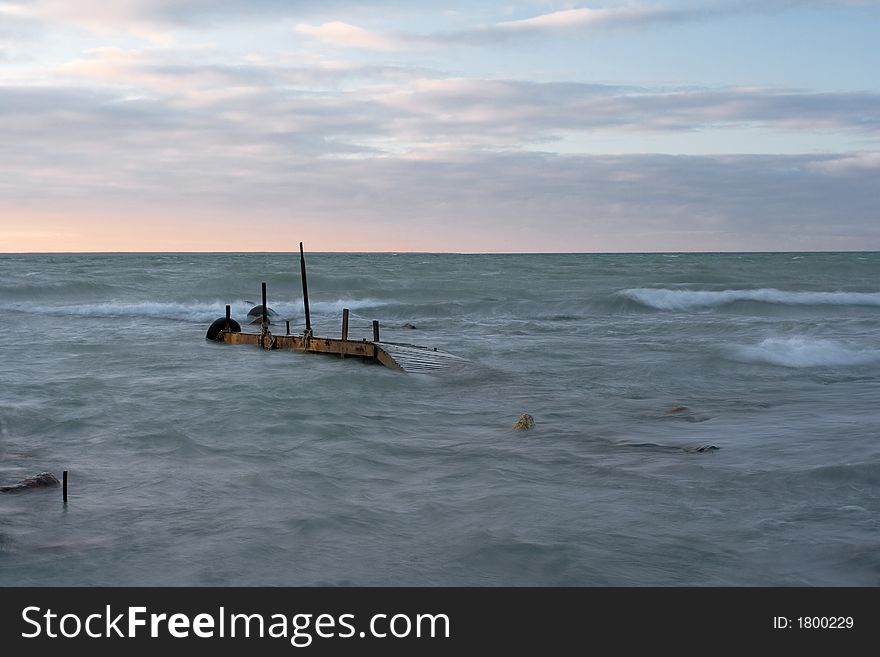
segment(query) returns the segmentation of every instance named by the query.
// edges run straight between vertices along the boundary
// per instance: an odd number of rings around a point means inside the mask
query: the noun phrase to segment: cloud
[[[362,65],[346,61],[318,59],[308,63],[298,56],[267,58],[246,56],[238,59],[217,61],[212,48],[180,50],[168,48],[140,49],[124,49],[116,47],[93,48],[59,67],[56,73],[71,83],[109,89],[128,96],[162,98],[171,105],[181,104],[222,106],[227,103],[230,109],[251,113],[260,102],[275,108],[280,98],[297,99],[299,104],[307,104],[332,91],[343,105],[347,96],[340,89],[349,82],[374,85],[404,84],[425,74],[422,70],[391,66]]]
[[[44,34],[60,37],[51,61],[66,47],[128,44],[77,51],[64,65],[15,64],[0,91],[0,214],[11,208],[104,208],[104,214],[174,216],[225,214],[251,220],[255,217],[307,218],[316,225],[386,227],[427,248],[460,249],[465,242],[477,249],[608,249],[880,247],[875,206],[880,128],[880,94],[872,91],[839,92],[751,87],[666,87],[454,77],[445,72],[404,67],[366,65],[296,50],[304,40],[389,53],[425,46],[487,42],[563,32],[706,19],[723,11],[758,11],[754,2],[671,9],[656,5],[569,9],[499,22],[492,13],[488,27],[422,35],[360,28],[357,14],[327,21],[344,3],[120,1],[110,8],[91,0],[38,0],[1,5],[20,7],[13,32],[39,20],[54,21]],[[595,155],[594,137],[640,149],[644,136],[704,136],[709,151],[713,136],[734,131],[785,135],[796,148],[820,132],[841,152],[857,142],[861,151],[831,155],[766,155],[775,145],[761,145],[764,155]],[[223,42],[224,33],[209,33],[219,46],[130,48],[131,42],[55,30],[59,25],[141,32],[154,36],[248,10],[261,19],[280,16],[272,37],[290,41],[253,47],[258,56],[244,56],[254,41]],[[445,25],[474,23],[463,15]],[[291,37],[290,24],[303,39]]]
[[[571,131],[636,134],[648,132],[663,133],[732,128],[775,127],[789,130],[842,131],[876,138],[880,129],[880,94],[867,92],[833,93],[738,88],[669,90],[575,83],[540,83],[503,80],[433,79],[418,82],[407,88],[398,88],[374,95],[375,101],[398,112],[397,135],[426,135],[471,145],[512,145],[550,140]]]
[[[469,27],[454,31],[427,33],[370,31],[347,22],[334,21],[316,25],[299,23],[295,29],[332,45],[376,51],[395,51],[426,47],[441,48],[453,46],[478,46],[509,41],[530,36],[551,36],[568,33],[573,34],[591,30],[629,27],[633,28],[711,20],[732,16],[788,12],[803,9],[837,9],[850,7],[880,5],[880,0],[785,0],[769,3],[758,0],[731,0],[708,3],[669,3],[660,6],[631,4],[599,8],[585,7],[569,8],[517,19],[500,21],[487,25]]]
[[[195,27],[234,19],[239,22],[284,17],[302,17],[334,11],[361,11],[365,5],[355,0],[298,0],[294,3],[287,0],[113,0],[109,2],[104,0],[4,0],[0,6],[0,15],[4,18],[74,25],[102,33],[121,30],[131,33],[149,36],[163,35],[170,29],[178,27]],[[403,0],[376,0],[375,7],[408,6]]]
[[[139,158],[120,159],[121,153],[103,147],[65,173],[63,159],[36,181],[36,188],[49,191],[29,203],[39,209],[61,208],[77,213],[97,203],[125,214],[153,215],[191,224],[194,216],[250,221],[259,216],[275,235],[302,220],[326,233],[367,226],[373,235],[384,230],[395,242],[416,250],[530,251],[749,250],[872,249],[880,248],[880,224],[875,206],[874,175],[850,174],[824,175],[814,165],[837,160],[826,156],[556,156],[538,153],[445,153],[423,160],[400,158],[300,161],[273,153],[246,154],[233,146],[207,151],[181,168],[157,159],[162,150],[145,145]],[[190,141],[177,147],[183,152],[195,143]]]
[[[670,89],[596,84],[443,77],[440,73],[395,67],[313,64],[256,63],[245,60],[222,63],[213,62],[210,52],[97,48],[57,69],[64,83],[57,90],[63,102],[48,101],[47,109],[14,116],[6,112],[8,130],[15,130],[17,120],[29,124],[43,113],[43,121],[62,137],[69,114],[55,114],[69,102],[93,110],[100,119],[108,108],[125,109],[148,108],[158,125],[177,120],[198,121],[201,134],[213,133],[221,144],[230,141],[228,135],[248,136],[249,148],[272,149],[275,140],[292,140],[313,157],[420,154],[437,151],[553,149],[553,143],[577,135],[615,135],[633,142],[639,134],[669,135],[758,128],[808,134],[825,133],[875,140],[880,136],[880,94],[868,92],[819,93],[806,91],[751,88],[704,88]],[[52,88],[0,88],[0,101],[14,108],[15,99],[52,93]],[[87,118],[70,128],[72,136],[88,124]],[[132,137],[153,127],[147,122],[135,130]]]
[[[295,32],[338,46],[380,51],[394,51],[404,49],[407,44],[407,39],[388,34],[380,34],[342,22],[336,21],[316,26],[302,23],[295,25]]]
[[[677,21],[700,18],[715,12],[705,9],[686,9],[682,10],[672,9],[624,7],[620,8],[581,8],[562,10],[523,19],[499,22],[490,30],[517,32],[590,28],[599,26],[647,24],[663,21]]]
[[[751,248],[880,248],[880,218],[875,204],[878,157],[874,151],[828,155],[601,156],[553,154],[551,138],[567,130],[616,130],[631,136],[633,128],[672,132],[722,124],[814,125],[867,132],[875,130],[879,99],[873,94],[823,94],[753,89],[669,91],[618,86],[412,76],[389,81],[383,69],[346,70],[262,65],[174,64],[170,53],[98,49],[63,69],[67,85],[0,87],[0,212],[100,208],[170,217],[208,216],[305,218],[328,229],[353,225],[392,230],[414,248],[493,250],[703,250]],[[523,146],[542,144],[546,152],[524,152]],[[339,75],[351,75],[348,85],[336,86]],[[248,93],[220,93],[232,87]]]
[[[150,96],[163,96],[173,101],[210,104],[226,99],[249,95],[269,85],[272,81],[265,76],[259,66],[203,64],[195,63],[181,64],[187,57],[192,58],[193,53],[181,53],[171,50],[152,51],[130,50],[114,47],[103,47],[89,50],[84,56],[59,66],[58,73],[70,79],[81,80],[100,86],[111,86],[125,89],[134,94],[146,94]]]
[[[458,45],[476,46],[536,35],[550,36],[564,32],[671,24],[758,13],[776,13],[806,9],[842,9],[878,6],[878,0],[782,0],[770,3],[753,0],[721,0],[710,3],[668,1],[663,4],[625,4],[603,7],[574,7],[521,18],[431,33],[374,31],[358,26],[351,19],[381,15],[397,9],[412,13],[413,4],[404,0],[376,0],[366,3],[349,0],[219,0],[29,0],[4,0],[0,5],[0,34],[4,28],[3,22],[15,21],[21,25],[43,23],[84,28],[102,35],[125,33],[155,42],[170,44],[174,30],[227,24],[231,19],[238,23],[285,19],[296,21],[295,30],[322,42],[344,47],[386,52],[428,47],[440,48]],[[473,12],[473,4],[462,0],[451,0],[444,4],[447,15],[467,16],[467,11],[455,12],[456,7],[470,11],[473,17],[507,13],[504,6],[488,7],[478,13]],[[323,18],[325,22],[309,23],[308,17]],[[346,20],[325,20],[334,14]]]
[[[153,41],[166,42],[169,38],[167,31],[168,25],[147,11],[140,0],[115,0],[111,3],[100,0],[8,0],[0,9],[0,16],[6,15],[31,24],[45,23],[59,25],[69,25],[83,28],[105,35],[121,31]]]
[[[861,151],[840,156],[836,158],[811,163],[811,167],[815,170],[833,175],[865,174],[876,175],[880,172],[880,151]]]

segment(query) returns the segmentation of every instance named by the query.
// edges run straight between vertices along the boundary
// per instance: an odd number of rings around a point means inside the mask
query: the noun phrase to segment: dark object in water
[[[259,304],[254,306],[248,311],[247,316],[253,318],[261,318],[263,314],[263,305]],[[277,316],[277,313],[270,307],[266,307],[266,314],[269,318]]]
[[[217,340],[221,331],[225,329],[227,319],[226,317],[222,317],[215,320],[210,326],[206,334],[206,339],[211,340]],[[231,332],[241,332],[241,327],[239,323],[233,319],[228,319]]]
[[[416,329],[416,326],[411,323],[407,322],[401,326],[401,328],[410,329]]]
[[[631,443],[625,442],[620,445],[627,448],[646,449],[660,450],[668,452],[704,453],[715,452],[721,448],[711,444],[684,445],[680,446],[670,445],[664,445],[656,443],[647,442],[641,443]]]
[[[535,423],[534,418],[529,414],[522,414],[513,427],[514,430],[529,430],[535,427]]]
[[[56,486],[60,484],[59,480],[52,474],[48,472],[42,472],[34,476],[26,478],[13,485],[5,486],[0,486],[0,492],[4,493],[21,491],[36,488],[49,487]]]

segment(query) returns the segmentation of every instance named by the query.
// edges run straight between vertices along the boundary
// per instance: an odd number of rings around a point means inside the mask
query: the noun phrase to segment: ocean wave
[[[788,291],[771,288],[749,289],[731,289],[718,291],[657,288],[632,288],[619,291],[617,294],[645,306],[660,310],[685,310],[699,308],[717,307],[741,301],[750,301],[774,304],[799,305],[847,305],[880,306],[880,292],[812,291]]]
[[[207,302],[201,301],[187,302],[131,301],[107,301],[109,302],[70,304],[44,304],[22,303],[0,304],[0,310],[36,314],[57,316],[146,318],[169,319],[183,319],[195,321],[212,321],[225,314],[226,302],[220,301]],[[310,310],[312,314],[323,315],[341,314],[343,308],[354,310],[373,308],[395,303],[391,301],[370,299],[354,300],[339,299],[334,301],[324,301],[310,302]],[[302,301],[274,303],[270,300],[268,306],[282,318],[301,317],[303,313]],[[246,317],[249,310],[256,304],[248,300],[238,300],[230,303],[232,317],[237,318]]]
[[[880,363],[880,349],[859,348],[843,344],[832,340],[802,337],[789,337],[787,338],[768,338],[756,345],[746,346],[742,345],[732,348],[731,355],[736,360],[751,363],[767,364],[792,368],[827,367],[856,366]]]

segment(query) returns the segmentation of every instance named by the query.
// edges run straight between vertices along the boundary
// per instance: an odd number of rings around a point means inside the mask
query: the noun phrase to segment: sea
[[[66,503],[60,486],[0,493],[0,586],[286,586],[859,587],[880,585],[880,253],[431,254],[427,253],[305,253],[311,326],[315,336],[340,337],[342,309],[350,309],[350,338],[372,340],[372,321],[379,320],[382,340],[434,348],[461,358],[436,371],[401,372],[362,360],[208,341],[206,331],[228,306],[244,332],[259,332],[248,315],[266,286],[274,333],[302,333],[305,325],[300,253],[0,254],[0,485],[10,485],[45,471],[69,479]],[[533,429],[513,430],[522,414],[533,416]]]

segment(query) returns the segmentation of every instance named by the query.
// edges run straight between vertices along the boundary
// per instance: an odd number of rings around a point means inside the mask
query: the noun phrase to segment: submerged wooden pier
[[[266,284],[262,283],[261,304],[260,331],[256,333],[242,331],[240,324],[231,317],[231,306],[227,304],[225,317],[217,319],[208,330],[206,339],[231,344],[247,344],[269,350],[287,350],[296,352],[334,355],[342,358],[353,357],[376,362],[390,368],[408,372],[431,372],[466,362],[463,358],[437,349],[411,344],[380,341],[379,322],[373,319],[372,325],[373,341],[349,339],[349,309],[343,309],[341,329],[341,336],[337,338],[314,336],[312,332],[303,244],[300,243],[301,268],[305,322],[305,328],[302,334],[291,334],[288,320],[284,334],[271,332]]]

